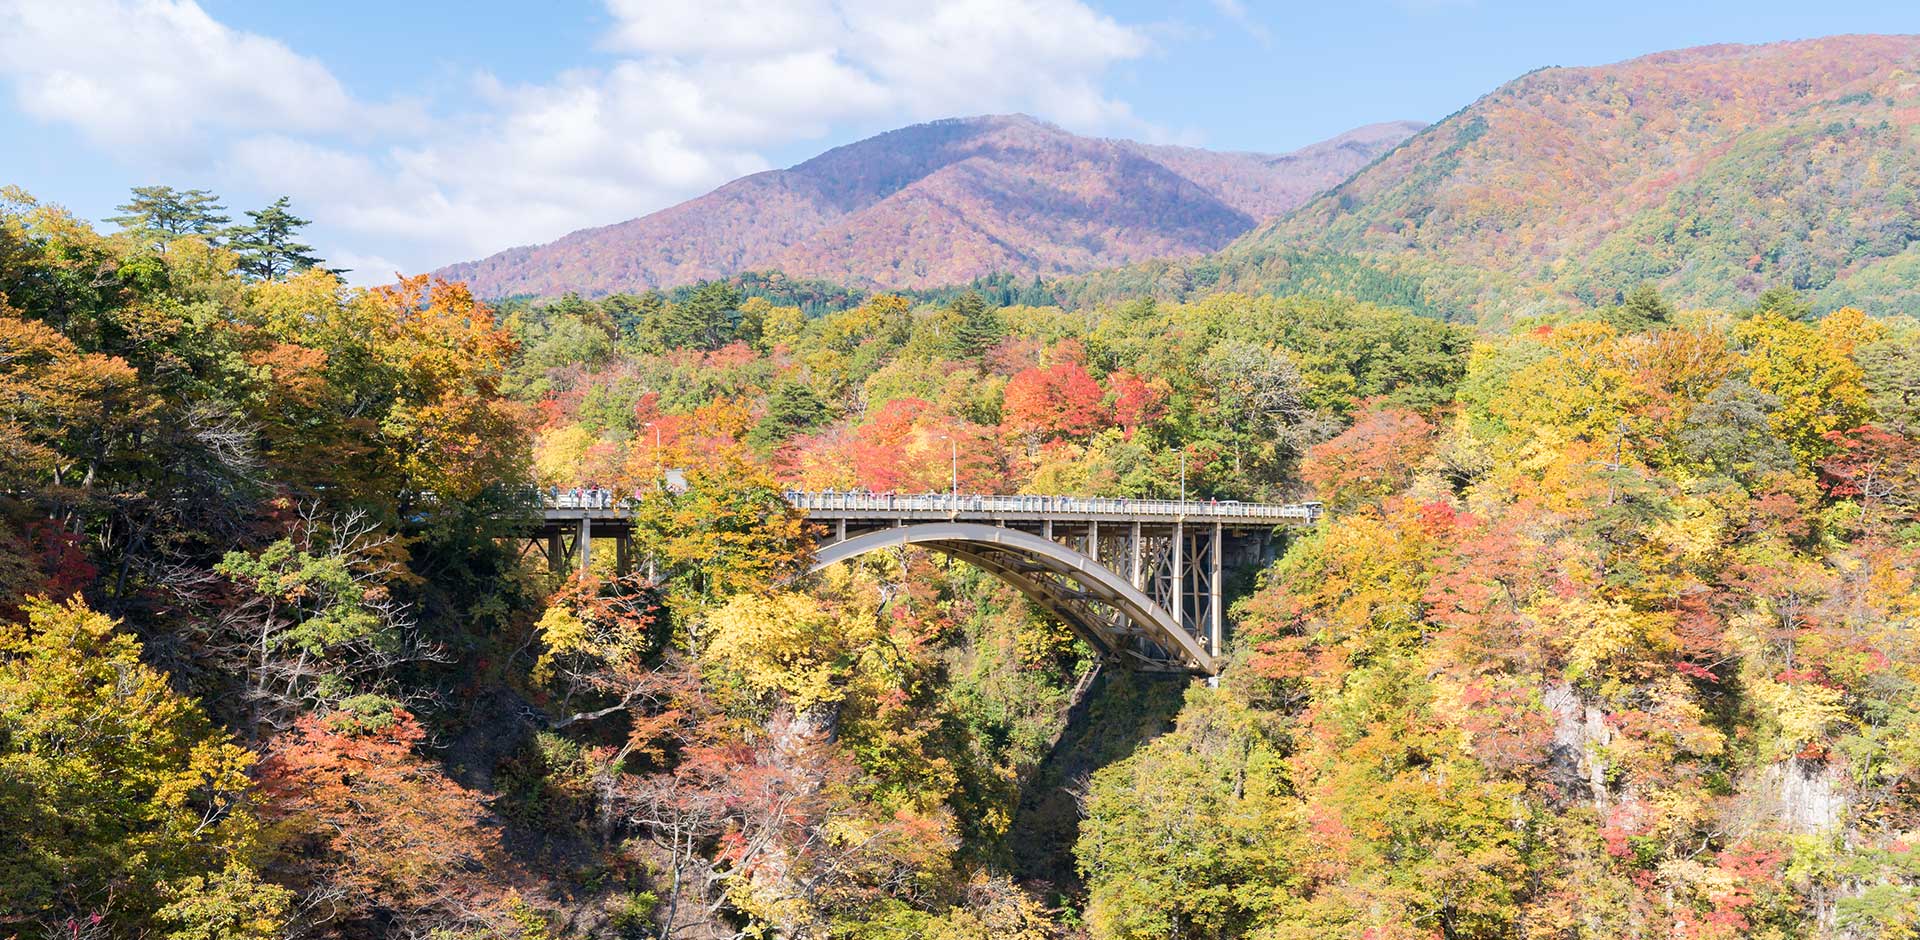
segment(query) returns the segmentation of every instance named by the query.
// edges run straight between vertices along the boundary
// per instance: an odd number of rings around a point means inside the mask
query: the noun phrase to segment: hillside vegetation
[[[1541,318],[1497,336],[1347,299],[1229,295],[1078,310],[875,296],[819,316],[714,282],[687,291],[487,308],[461,286],[422,278],[367,291],[206,225],[158,226],[138,211],[113,235],[10,191],[0,236],[0,833],[0,936],[226,937],[1133,938],[1904,937],[1920,925],[1920,647],[1920,325],[1772,293],[1733,312],[1677,310],[1649,287],[1590,314]],[[1113,672],[1076,713],[1071,692],[1094,665],[1090,648],[983,574],[916,550],[877,555],[811,580],[800,575],[813,535],[777,496],[783,484],[913,491],[945,487],[1086,495],[1172,495],[1184,464],[1190,493],[1221,498],[1319,497],[1331,515],[1268,570],[1236,585],[1234,659],[1219,688],[1167,689]],[[641,570],[554,574],[524,545],[531,487],[587,484],[634,496]],[[689,470],[684,494],[660,486],[669,467]]]
[[[1530,314],[1616,302],[1636,285],[1649,281],[1684,306],[1739,306],[1774,285],[1812,293],[1823,308],[1853,303],[1888,312],[1918,313],[1912,290],[1915,188],[1920,182],[1920,37],[1844,36],[1755,46],[1712,46],[1661,53],[1601,67],[1540,69],[1512,81],[1424,131],[1313,202],[1201,261],[1148,264],[1096,277],[1079,292],[1105,297],[1149,291],[1168,297],[1215,289],[1311,290],[1426,307],[1458,320],[1507,321]]]
[[[1421,127],[1411,122],[1371,125],[1288,154],[1227,153],[1082,137],[1022,115],[952,119],[907,127],[828,151],[793,167],[748,176],[688,202],[618,224],[575,232],[548,244],[517,248],[435,272],[465,282],[481,297],[591,295],[670,288],[749,271],[770,269],[867,288],[914,289],[960,284],[988,274],[1034,275],[1079,272],[1147,259],[1193,256],[1212,251],[1335,184]]]

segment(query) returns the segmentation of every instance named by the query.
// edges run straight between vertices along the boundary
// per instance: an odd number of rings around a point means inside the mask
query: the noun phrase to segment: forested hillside
[[[1151,290],[1177,296],[1214,289],[1307,289],[1430,307],[1458,320],[1503,320],[1552,310],[1614,303],[1640,282],[1653,282],[1679,303],[1706,306],[1742,305],[1770,286],[1785,286],[1813,294],[1824,309],[1853,303],[1879,310],[1920,313],[1913,294],[1914,193],[1920,185],[1919,37],[1846,36],[1755,46],[1712,46],[1655,54],[1605,67],[1541,69],[1516,79],[1441,121],[1312,203],[1201,262],[1151,264],[1096,279],[1099,296]]]
[[[1920,925],[1919,752],[1920,324],[1774,292],[1729,309],[1677,309],[1650,287],[1587,314],[1538,318],[1496,335],[1354,300],[1218,293],[1181,303],[995,307],[964,291],[931,303],[881,293],[813,315],[775,298],[826,298],[814,284],[761,280],[752,298],[733,285],[486,307],[460,285],[426,279],[348,290],[282,226],[273,251],[214,222],[211,198],[151,189],[110,234],[9,190],[0,232],[0,834],[0,936],[169,937],[1181,938],[1902,937]],[[1237,582],[1233,661],[1219,686],[1106,670],[1076,713],[1072,691],[1095,664],[1089,647],[984,574],[914,549],[801,578],[811,534],[778,497],[782,485],[889,490],[968,489],[1085,495],[1173,495],[1184,464],[1189,492],[1223,499],[1321,498],[1331,515],[1272,566]],[[640,571],[555,575],[524,544],[533,487],[586,484],[635,496]],[[688,470],[686,492],[662,488],[668,467]]]
[[[1022,114],[944,120],[907,127],[828,151],[794,167],[747,176],[704,196],[642,217],[444,268],[436,275],[464,281],[481,297],[589,295],[671,288],[750,271],[771,270],[869,288],[918,289],[963,283],[988,274],[1036,275],[1087,271],[1152,258],[1186,257],[1209,252],[1331,187],[1420,128],[1415,122],[1366,126],[1288,154],[1228,153],[1082,137]]]

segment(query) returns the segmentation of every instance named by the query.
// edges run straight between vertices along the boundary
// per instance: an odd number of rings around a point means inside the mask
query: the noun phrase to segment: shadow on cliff
[[[1187,675],[1144,673],[1109,668],[1101,674],[1069,715],[1061,737],[1024,786],[1015,818],[1003,844],[1004,863],[1012,876],[1051,901],[1078,905],[1086,892],[1074,865],[1073,849],[1079,830],[1081,798],[1093,773],[1132,754],[1139,746],[1172,729],[1188,686],[1195,680]]]

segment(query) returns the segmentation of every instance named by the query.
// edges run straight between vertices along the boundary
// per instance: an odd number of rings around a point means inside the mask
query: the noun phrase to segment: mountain
[[[1364,294],[1383,285],[1400,294],[1414,283],[1416,303],[1462,318],[1508,315],[1572,304],[1605,304],[1642,281],[1654,281],[1682,305],[1737,305],[1772,285],[1793,285],[1823,304],[1862,303],[1887,311],[1920,312],[1920,136],[1920,36],[1844,36],[1764,45],[1719,45],[1661,53],[1601,67],[1541,69],[1516,79],[1424,131],[1337,187],[1200,263],[1149,266],[1117,277],[1133,285],[1271,287],[1325,282],[1329,289]]]
[[[1409,121],[1367,126],[1289,154],[1228,153],[1079,136],[1023,115],[951,119],[906,127],[825,152],[792,168],[750,175],[693,200],[627,222],[574,232],[548,244],[515,248],[435,273],[468,282],[482,296],[592,294],[670,287],[751,270],[777,269],[791,275],[883,288],[920,288],[966,282],[987,273],[1054,274],[1079,272],[1155,258],[1194,256],[1219,249],[1258,224],[1295,208],[1394,147],[1423,126]]]

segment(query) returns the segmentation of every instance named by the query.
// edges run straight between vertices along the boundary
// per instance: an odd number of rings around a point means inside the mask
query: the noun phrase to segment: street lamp
[[[1179,455],[1180,502],[1184,503],[1187,498],[1186,456],[1183,448]]]
[[[662,475],[662,464],[660,452],[661,440],[658,420],[646,423],[645,428],[654,431],[654,447],[653,456],[655,464],[655,473],[657,486]]]

